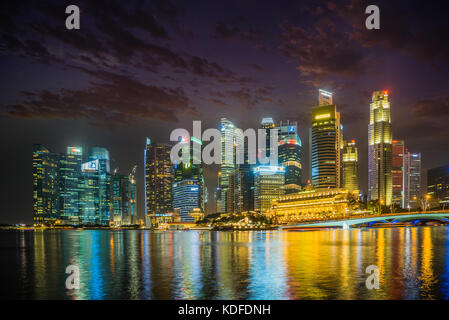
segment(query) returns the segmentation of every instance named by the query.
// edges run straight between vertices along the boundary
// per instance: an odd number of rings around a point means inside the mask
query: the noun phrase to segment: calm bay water
[[[334,230],[302,232],[269,231],[265,232],[147,231],[130,230],[126,231],[28,231],[22,232],[0,231],[0,247],[1,275],[0,298],[5,299],[449,299],[449,226],[434,227]],[[65,269],[70,263],[80,268],[81,286],[79,290],[67,290],[65,286]],[[368,275],[364,273],[368,265],[377,265],[380,272],[380,290],[368,290],[364,284]]]

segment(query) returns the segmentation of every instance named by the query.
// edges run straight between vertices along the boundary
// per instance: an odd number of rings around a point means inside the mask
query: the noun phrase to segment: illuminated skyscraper
[[[370,105],[370,121],[368,129],[368,201],[374,200],[378,200],[383,204],[389,206],[392,202],[392,134],[390,110],[390,104],[388,95],[388,91],[374,91],[372,98],[372,102]]]
[[[33,168],[33,219],[35,224],[53,224],[59,217],[59,154],[50,153],[49,150],[42,145],[36,144],[33,147],[33,158],[32,162]]]
[[[419,200],[421,196],[421,153],[413,153],[407,152],[404,156],[404,208],[415,209],[419,207]]]
[[[82,179],[81,172],[81,166],[83,158],[83,149],[80,147],[67,147],[66,154],[61,154],[59,167],[60,169],[60,187],[59,185],[60,193],[60,217],[64,224],[77,224],[82,223],[82,219],[79,216],[80,212]]]
[[[220,126],[222,149],[221,177],[221,182],[220,189],[221,193],[220,198],[220,209],[222,214],[228,212],[227,203],[227,195],[229,187],[229,177],[234,171],[236,167],[235,154],[235,146],[236,142],[235,131],[235,127],[232,122],[225,118],[221,118]]]
[[[340,163],[341,159],[342,129],[340,118],[340,114],[337,110],[336,105],[332,104],[328,105],[324,103],[332,103],[332,96],[330,93],[324,100],[322,91],[320,91],[319,98],[319,103],[322,105],[317,106],[312,109],[312,126],[309,137],[310,141],[309,145],[310,151],[309,153],[311,166],[311,183],[317,188],[336,188],[340,187],[341,181],[341,167]]]
[[[278,158],[279,165],[285,167],[285,193],[287,194],[297,192],[301,190],[302,182],[302,143],[297,130],[297,122],[292,122],[288,121],[280,121],[277,127],[278,131],[279,144],[278,149]]]
[[[136,191],[135,170],[134,168],[132,173],[128,175],[124,175],[116,173],[115,172],[112,178],[112,217],[111,219],[114,223],[114,225],[130,225],[135,223],[136,219]]]
[[[323,90],[324,89],[319,89],[319,99],[318,97],[319,102],[318,106],[333,105],[333,94],[330,92]]]
[[[197,180],[186,179],[173,184],[173,188],[174,198],[173,205],[175,210],[179,210],[182,222],[193,222],[194,218],[189,215],[189,212],[196,208],[200,208],[203,204],[201,203],[202,199],[202,187]]]
[[[358,171],[358,151],[355,140],[348,141],[344,141],[342,153],[342,184],[343,188],[349,190],[347,191],[353,192],[359,190]]]
[[[403,140],[393,140],[392,143],[392,203],[401,207],[404,208],[404,162],[405,146]]]
[[[164,214],[173,211],[173,198],[172,187],[174,180],[174,176],[173,165],[170,159],[170,153],[172,146],[167,144],[157,144],[151,143],[151,139],[147,138],[145,153],[145,197],[146,201],[145,214]]]
[[[261,129],[264,129],[266,133],[266,143],[260,147],[260,152],[266,156],[268,158],[270,157],[271,145],[270,141],[271,137],[271,130],[275,128],[275,124],[272,118],[263,118],[261,122]],[[268,163],[265,165],[269,165]]]
[[[281,166],[259,166],[254,169],[254,210],[260,210],[261,214],[265,212],[271,208],[272,200],[278,198],[284,194],[285,174],[285,168]]]

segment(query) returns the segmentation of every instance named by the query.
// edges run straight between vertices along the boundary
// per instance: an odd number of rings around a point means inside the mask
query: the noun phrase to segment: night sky
[[[392,109],[393,139],[404,139],[410,152],[422,152],[423,170],[449,163],[449,127],[449,43],[448,1],[287,1],[128,1],[96,0],[45,1],[1,0],[0,5],[0,134],[1,138],[0,195],[0,223],[32,223],[32,143],[42,143],[55,152],[65,152],[65,146],[104,147],[110,151],[112,168],[119,167],[121,173],[127,173],[137,163],[139,184],[139,215],[144,211],[143,182],[143,152],[147,135],[155,142],[168,142],[170,132],[177,127],[192,130],[192,120],[201,120],[204,129],[218,126],[220,116],[228,117],[240,128],[258,128],[262,117],[272,117],[276,120],[297,120],[304,149],[305,178],[308,178],[308,134],[311,107],[317,104],[317,88],[334,91],[334,101],[342,115],[345,139],[356,139],[359,145],[360,184],[363,192],[367,191],[367,132],[371,92],[389,89]],[[72,3],[81,8],[81,30],[65,29],[65,8]],[[380,30],[365,30],[365,7],[374,3],[380,7]],[[208,213],[214,208],[213,193],[216,183],[216,166],[204,168],[210,199]]]

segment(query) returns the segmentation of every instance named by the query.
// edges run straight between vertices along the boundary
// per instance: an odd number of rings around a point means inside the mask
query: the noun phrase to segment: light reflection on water
[[[39,299],[449,299],[449,227],[434,227],[361,229],[302,232],[269,231],[265,232],[224,232],[186,231],[158,232],[130,230],[126,231],[88,231],[0,232],[0,255],[2,264],[0,298]],[[79,290],[66,290],[65,285],[65,269],[71,263],[80,268],[81,281]],[[368,276],[365,271],[369,265],[377,265],[380,272],[380,290],[368,290],[364,284]]]

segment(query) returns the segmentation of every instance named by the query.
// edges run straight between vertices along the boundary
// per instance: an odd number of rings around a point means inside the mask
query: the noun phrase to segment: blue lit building
[[[79,216],[80,210],[80,196],[82,184],[81,167],[83,156],[83,149],[80,147],[67,147],[66,155],[65,153],[60,156],[59,171],[60,178],[59,179],[60,184],[59,188],[60,192],[60,218],[63,224],[78,224],[82,221]]]
[[[173,205],[175,210],[179,209],[181,220],[183,222],[192,222],[195,220],[188,214],[195,208],[201,208],[202,195],[201,197],[202,190],[201,186],[198,180],[194,179],[187,179],[174,183],[173,188],[174,201]]]

